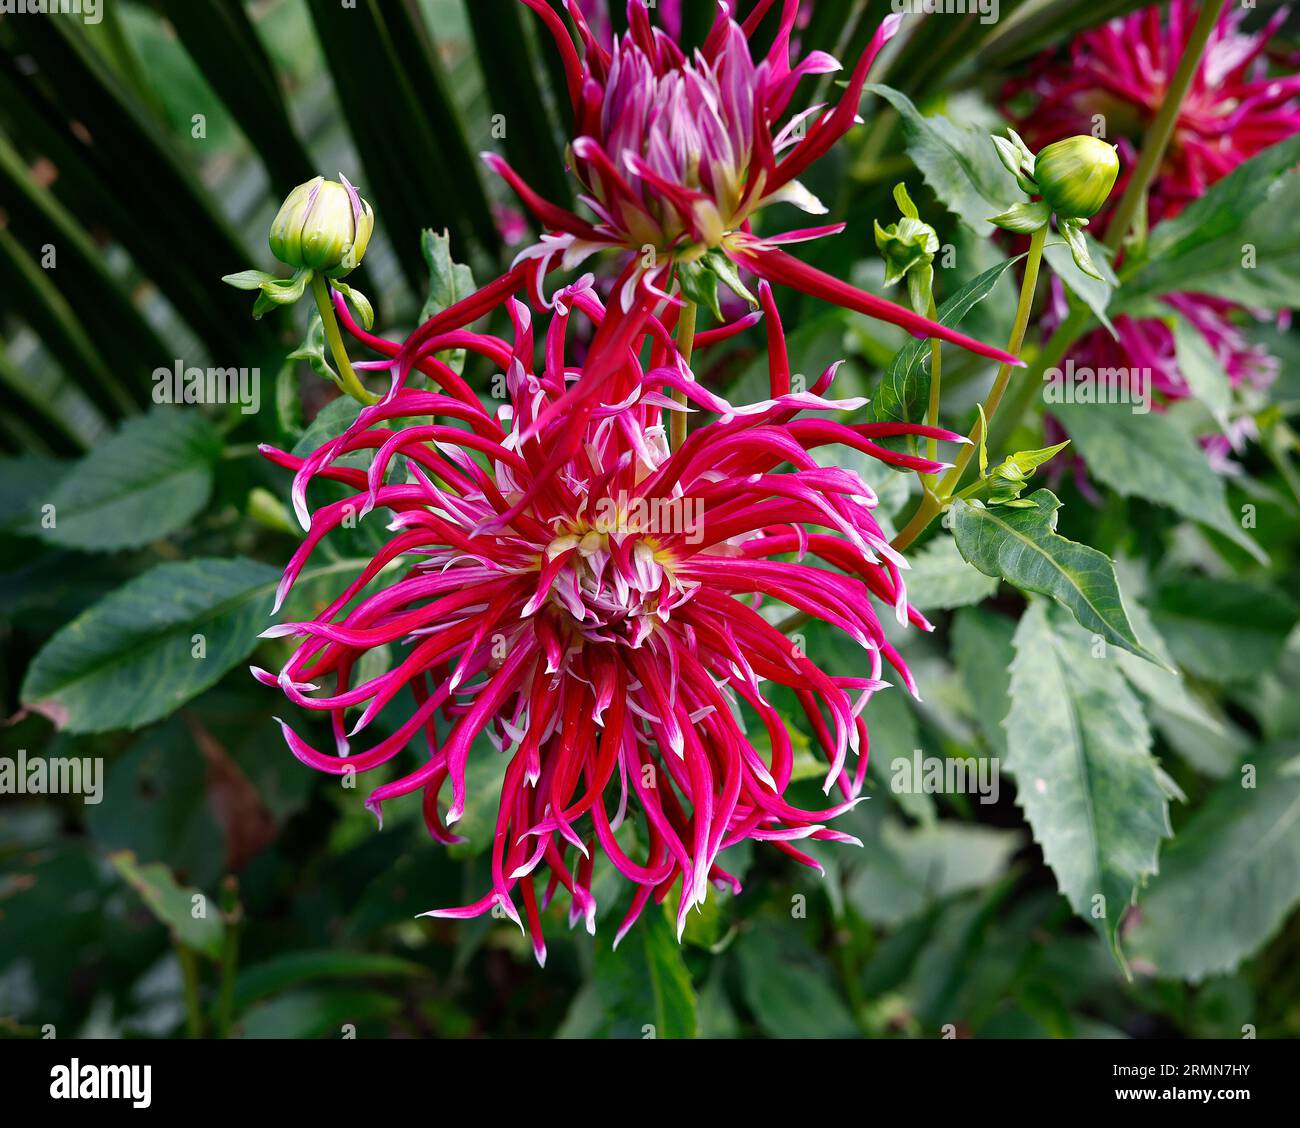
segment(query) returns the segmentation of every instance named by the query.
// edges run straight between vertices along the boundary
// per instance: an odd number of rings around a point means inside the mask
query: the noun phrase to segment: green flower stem
[[[378,402],[379,397],[368,391],[357,376],[352,366],[343,341],[330,295],[330,289],[326,277],[319,272],[314,272],[311,287],[322,322],[326,339],[339,372],[343,391],[365,406]]]
[[[697,304],[688,300],[681,311],[676,332],[676,341],[678,350],[687,365],[691,363],[698,317]],[[673,411],[670,420],[670,449],[675,451],[679,449],[686,439],[688,417],[685,411]],[[672,395],[673,400],[684,407],[688,404],[685,392],[673,390]]]
[[[1158,111],[1144,138],[1142,150],[1124,193],[1111,217],[1103,244],[1110,252],[1116,252],[1122,247],[1144,206],[1150,186],[1156,175],[1172,138],[1182,104],[1199,65],[1210,36],[1226,5],[1226,0],[1210,0],[1201,9],[1185,50]],[[1085,305],[1075,302],[1066,318],[1052,336],[1030,375],[1035,377],[1020,384],[994,435],[997,450],[1025,414],[1041,382],[1041,375],[1048,368],[1059,365],[1075,342],[1092,323],[1091,313]]]
[[[927,418],[927,425],[936,428],[939,424],[941,389],[941,341],[937,338],[932,338],[930,343],[931,355],[931,372],[930,391]],[[931,461],[938,461],[938,440],[932,437],[927,441],[928,455]],[[938,315],[932,291],[929,297],[928,316],[931,321],[938,321]],[[921,479],[924,486],[933,482],[933,476],[926,476]],[[926,477],[931,478],[928,484]]]
[[[238,963],[240,927],[242,923],[242,911],[238,896],[238,880],[231,874],[223,882],[221,893],[221,912],[225,929],[221,962],[221,978],[214,1025],[216,1036],[220,1038],[228,1037],[232,1025],[234,1009],[234,993]]]
[[[984,419],[976,422],[969,436],[971,443],[960,451],[953,467],[944,477],[935,491],[927,490],[917,510],[909,522],[893,541],[893,547],[901,551],[913,543],[950,500],[979,444],[984,440]],[[1007,349],[1013,356],[1018,356],[1023,345],[1036,289],[1046,239],[1051,225],[1045,224],[1032,235],[1022,283],[1017,311]],[[984,418],[990,421],[994,418],[1010,381],[1012,366],[1004,363],[999,369],[995,382],[984,405]]]
[[[182,980],[187,1019],[187,1037],[194,1039],[203,1038],[203,1019],[200,997],[198,963],[196,953],[179,941],[175,946],[182,974]]]

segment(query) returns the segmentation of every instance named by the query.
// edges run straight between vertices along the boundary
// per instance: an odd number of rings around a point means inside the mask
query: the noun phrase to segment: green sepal
[[[693,262],[685,262],[678,265],[678,279],[681,290],[687,299],[697,306],[709,310],[718,321],[723,320],[718,294],[718,276],[708,265],[705,259],[700,259]]]
[[[280,279],[270,276],[260,284],[260,292],[254,306],[253,315],[255,319],[259,319],[266,313],[277,307],[294,304],[302,298],[308,284],[313,279],[313,271],[306,269],[299,269],[288,279]]]
[[[900,182],[893,188],[893,197],[900,212],[904,217],[914,220],[920,220],[919,212],[907,191],[905,183]]]
[[[1017,234],[1031,234],[1039,230],[1050,221],[1051,211],[1050,205],[1041,200],[1032,203],[1022,202],[1014,204],[1006,211],[988,219],[994,225]]]
[[[1062,220],[1058,219],[1058,228],[1068,244],[1075,263],[1083,273],[1099,281],[1105,281],[1093,262],[1081,229],[1081,222],[1074,220]]]
[[[265,284],[278,281],[275,275],[260,270],[247,270],[221,277],[223,282],[238,289],[249,291],[261,289]]]
[[[717,277],[719,281],[725,285],[738,297],[745,301],[753,308],[758,308],[760,304],[758,300],[745,285],[735,264],[721,250],[713,249],[705,257],[708,267]]]
[[[932,299],[934,274],[933,267],[927,262],[924,266],[908,271],[906,276],[910,304],[914,312],[923,317],[927,317]]]
[[[1009,456],[991,471],[986,473],[981,465],[981,478],[990,483],[990,492],[987,505],[1006,505],[1014,507],[1029,507],[1032,503],[1018,499],[1035,470],[1049,461],[1069,444],[1067,440],[1051,447],[1017,452]]]
[[[373,307],[369,300],[361,291],[338,280],[332,280],[330,285],[347,299],[355,309],[364,328],[369,331],[374,327],[374,312]]]

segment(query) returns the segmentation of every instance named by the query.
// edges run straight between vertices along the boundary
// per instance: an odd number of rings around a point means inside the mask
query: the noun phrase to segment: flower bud
[[[293,189],[286,199],[272,225],[269,238],[270,248],[277,258],[291,267],[322,272],[333,278],[343,278],[358,265],[365,253],[373,228],[373,211],[344,177],[341,183],[318,177]]]
[[[1037,154],[1033,175],[1041,194],[1059,218],[1087,218],[1096,214],[1105,203],[1118,176],[1119,162],[1115,146],[1093,136],[1079,135],[1050,144]]]

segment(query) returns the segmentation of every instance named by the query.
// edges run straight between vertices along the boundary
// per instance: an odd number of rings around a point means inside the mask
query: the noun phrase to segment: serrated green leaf
[[[168,714],[214,683],[252,650],[266,624],[280,570],[248,560],[201,559],[157,566],[100,601],[52,637],[38,653],[26,675],[21,694],[22,703],[53,718],[60,727],[72,732],[100,732],[141,727]]]
[[[1050,596],[1070,611],[1086,630],[1149,661],[1159,662],[1139,641],[1128,618],[1111,559],[1095,549],[1064,538],[1055,532],[1060,501],[1048,490],[1042,488],[1026,499],[1033,506],[1009,511],[1005,507],[995,509],[958,500],[953,503],[952,522],[955,542],[963,557],[986,575],[1002,578],[1025,591]]]
[[[1220,533],[1263,562],[1267,559],[1259,545],[1229,513],[1224,480],[1212,467],[1201,449],[1166,413],[1133,414],[1132,406],[1118,403],[1074,404],[1052,404],[1050,409],[1066,429],[1086,462],[1091,476],[1124,496],[1135,496],[1161,504]]]
[[[1125,911],[1148,876],[1156,872],[1160,843],[1171,834],[1168,800],[1151,753],[1151,735],[1141,707],[1115,666],[1093,655],[1087,639],[1076,628],[1054,621],[1046,603],[1034,602],[1023,617],[1014,639],[1016,657],[1011,668],[1011,707],[1006,719],[1007,751],[1005,766],[1016,779],[1018,801],[1070,907],[1098,930],[1122,963],[1117,933]]]
[[[298,457],[304,457],[331,439],[338,437],[357,420],[363,406],[351,397],[341,397],[325,405],[311,422],[291,452]]]
[[[874,420],[883,422],[892,421],[916,422],[923,419],[929,401],[930,375],[927,361],[931,353],[930,340],[914,340],[908,342],[890,361],[870,408]],[[988,297],[1001,277],[1024,256],[1018,256],[997,264],[965,285],[937,309],[937,321],[946,327],[956,327],[975,306]]]
[[[451,239],[448,232],[437,233],[426,228],[421,235],[421,250],[430,275],[426,298],[419,318],[423,322],[469,296],[476,290],[471,267],[453,260],[450,247]],[[452,350],[438,356],[458,373],[464,370],[465,350]]]
[[[833,980],[822,956],[810,947],[796,930],[760,921],[742,939],[737,948],[745,997],[759,1024],[768,1035],[778,1038],[835,1038],[852,1037],[859,1031],[838,993],[829,986]]]
[[[1249,753],[1243,766],[1253,768],[1253,781],[1245,774],[1229,775],[1184,825],[1162,859],[1161,872],[1142,899],[1140,919],[1127,943],[1133,955],[1150,962],[1160,976],[1175,976],[1196,982],[1212,975],[1231,971],[1273,937],[1300,899],[1300,745],[1292,741]]]
[[[51,492],[48,500],[54,507],[54,526],[40,529],[43,539],[63,547],[102,551],[139,547],[180,530],[206,505],[212,488],[214,468],[222,453],[220,435],[199,411],[180,409],[158,409],[143,417],[131,420],[77,463]]]

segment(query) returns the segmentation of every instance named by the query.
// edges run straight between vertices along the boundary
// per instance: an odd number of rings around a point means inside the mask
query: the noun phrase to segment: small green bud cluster
[[[903,218],[883,228],[877,219],[874,224],[876,244],[886,263],[885,285],[892,285],[906,277],[911,307],[921,316],[928,316],[933,286],[933,260],[940,247],[939,239],[933,227],[920,220],[919,213],[902,182],[895,186],[893,195]]]

